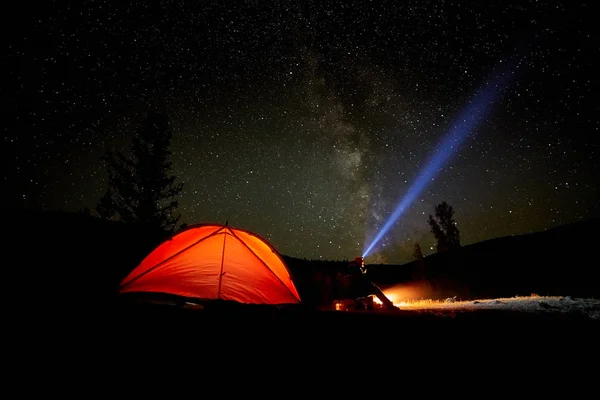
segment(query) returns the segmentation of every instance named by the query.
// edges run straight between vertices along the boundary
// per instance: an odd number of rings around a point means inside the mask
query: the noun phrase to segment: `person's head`
[[[364,267],[364,261],[363,257],[356,257],[354,260],[354,262],[358,265],[362,267],[363,265]]]

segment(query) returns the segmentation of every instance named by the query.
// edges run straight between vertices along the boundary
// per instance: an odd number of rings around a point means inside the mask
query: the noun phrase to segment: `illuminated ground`
[[[541,312],[560,313],[580,313],[587,314],[590,318],[600,320],[600,300],[594,299],[590,299],[572,298],[568,296],[562,297],[557,296],[553,297],[534,296],[463,301],[457,301],[453,299],[441,300],[405,300],[399,299],[392,293],[385,293],[394,304],[403,310],[427,311],[438,312],[490,310],[500,310],[537,313]]]

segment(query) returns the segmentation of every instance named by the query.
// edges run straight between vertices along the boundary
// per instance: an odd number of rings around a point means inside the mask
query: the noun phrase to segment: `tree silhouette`
[[[460,247],[460,236],[459,231],[453,218],[454,212],[453,208],[445,201],[435,206],[435,218],[430,214],[428,218],[428,224],[430,225],[431,231],[435,237],[437,242],[437,251],[440,252],[455,248]]]
[[[139,127],[132,141],[131,155],[127,157],[122,153],[107,152],[104,158],[108,168],[108,187],[105,193],[96,206],[96,210],[101,217],[105,219],[116,217],[124,222],[142,224],[172,232],[181,217],[172,215],[178,206],[176,198],[183,188],[183,183],[175,184],[176,177],[172,173],[171,153],[169,148],[172,137],[172,132],[168,115],[153,112],[148,114]]]
[[[423,256],[421,248],[418,242],[414,244],[413,257],[417,260],[423,260],[424,257]]]
[[[96,211],[100,217],[100,218],[105,219],[111,219],[115,215],[116,211],[113,202],[113,192],[109,186],[105,193],[98,202],[96,206]]]
[[[425,264],[424,259],[421,248],[418,242],[414,244],[413,256],[417,263],[417,267],[414,272],[413,275],[413,279],[419,281],[419,280],[423,280],[425,277],[425,273],[424,268]]]

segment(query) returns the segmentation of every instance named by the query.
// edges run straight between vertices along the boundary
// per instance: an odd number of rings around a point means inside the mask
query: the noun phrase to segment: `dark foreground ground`
[[[114,386],[151,391],[168,381],[173,389],[192,386],[201,391],[212,386],[231,396],[252,392],[278,394],[283,387],[287,397],[295,397],[298,392],[317,398],[323,386],[335,397],[357,398],[356,388],[368,386],[360,397],[371,398],[384,385],[428,392],[440,390],[444,393],[455,390],[489,394],[500,389],[522,393],[519,385],[525,384],[537,393],[542,386],[546,392],[557,384],[567,385],[571,391],[596,384],[598,368],[600,322],[580,314],[537,314],[489,310],[437,314],[425,312],[401,311],[395,313],[319,311],[305,308],[281,309],[259,306],[210,305],[203,310],[185,309],[167,305],[118,304],[107,308],[68,303],[21,314],[15,325],[5,325],[5,332],[16,333],[11,340],[4,338],[4,353],[13,355],[13,361],[6,361],[13,371],[20,370],[28,377],[26,387],[47,389],[40,381],[51,382],[62,394],[67,388],[81,394],[77,387],[87,387],[86,393],[110,390],[114,394]],[[478,389],[484,380],[493,384],[493,388]]]
[[[362,360],[358,363],[378,364],[382,359],[393,363],[399,360],[438,360],[435,364],[449,357],[455,363],[466,357],[481,363],[493,363],[508,358],[535,361],[540,356],[565,357],[575,360],[596,356],[600,343],[600,322],[582,314],[537,314],[507,311],[486,310],[438,313],[410,311],[387,312],[375,311],[340,312],[298,308],[277,309],[272,307],[215,305],[208,306],[203,310],[185,309],[164,305],[120,305],[107,321],[117,342],[122,343],[124,349],[131,349],[131,343],[169,350],[183,345],[189,353],[210,351],[225,355],[258,357],[264,360],[283,357],[308,360],[312,363],[331,363],[335,365],[343,360]]]

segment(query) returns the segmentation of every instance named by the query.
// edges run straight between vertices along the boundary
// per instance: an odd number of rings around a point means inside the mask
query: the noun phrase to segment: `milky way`
[[[366,237],[381,228],[402,195],[406,193],[459,112],[492,69],[520,52],[516,80],[495,108],[385,236],[378,251],[367,261],[397,263],[410,262],[413,244],[418,241],[426,254],[434,252],[434,239],[427,227],[427,216],[441,200],[453,205],[463,245],[501,236],[535,231],[600,215],[599,201],[597,69],[599,43],[591,5],[547,1],[483,4],[444,1],[316,2],[247,1],[243,2],[141,2],[134,6],[121,2],[93,1],[80,5],[54,5],[32,10],[13,10],[7,51],[0,56],[6,67],[0,89],[6,130],[3,139],[4,200],[7,206],[75,211],[94,207],[106,187],[106,170],[100,158],[109,147],[126,152],[135,126],[150,109],[169,113],[175,131],[172,146],[175,173],[184,186],[179,209],[184,223],[220,222],[266,236],[281,253],[304,258],[349,259],[361,254]]]

